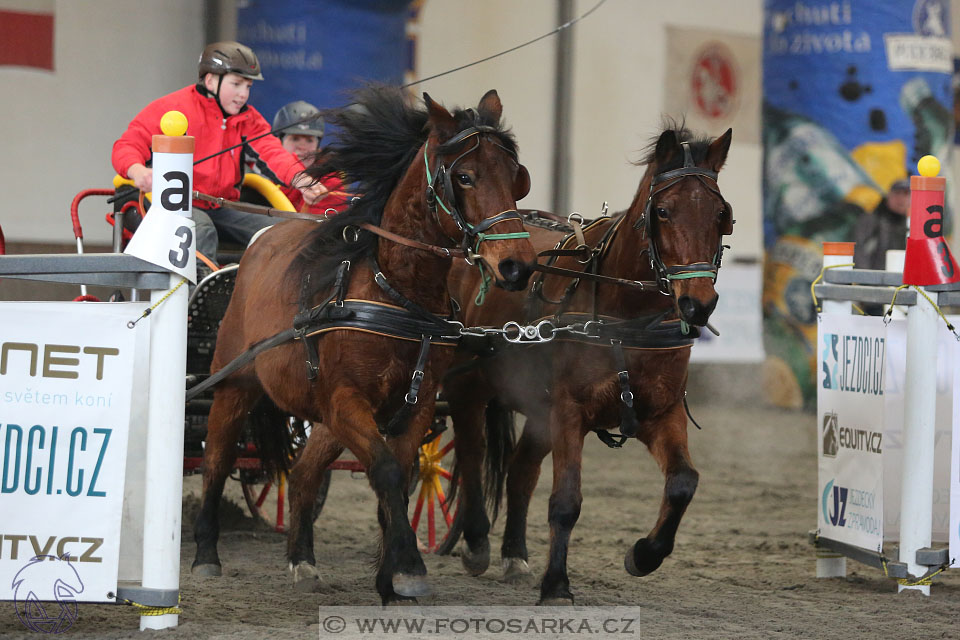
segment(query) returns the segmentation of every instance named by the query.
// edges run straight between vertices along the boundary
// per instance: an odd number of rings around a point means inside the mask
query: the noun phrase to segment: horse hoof
[[[392,580],[393,591],[400,596],[412,597],[416,597],[429,595],[431,589],[428,581],[425,576],[410,575],[397,573],[393,575]]]
[[[474,577],[480,576],[488,569],[490,561],[490,546],[489,539],[485,538],[477,551],[472,551],[466,541],[462,542],[461,555],[461,560],[464,567],[468,574]]]
[[[646,538],[641,538],[635,545],[628,549],[624,559],[624,566],[627,573],[635,577],[642,577],[648,575],[658,568],[662,563],[664,556],[654,551]],[[641,562],[636,562],[639,554]]]
[[[562,607],[574,605],[574,601],[572,596],[566,597],[561,596],[557,597],[542,598],[538,601],[537,606],[560,606]]]
[[[192,575],[204,577],[218,577],[222,576],[222,567],[218,564],[211,564],[199,564],[192,566],[191,571]]]
[[[288,568],[293,575],[294,585],[294,589],[299,592],[309,593],[317,590],[321,582],[319,573],[315,566],[305,562],[300,562],[296,565],[290,564]]]
[[[412,597],[403,597],[395,594],[384,599],[383,604],[385,606],[416,606],[419,604],[417,599]]]
[[[527,580],[532,574],[527,561],[521,558],[502,558],[503,576],[503,582],[510,583],[517,583]]]

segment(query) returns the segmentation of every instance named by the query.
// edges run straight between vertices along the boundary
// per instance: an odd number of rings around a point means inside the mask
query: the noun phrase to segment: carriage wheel
[[[460,497],[457,493],[455,505],[448,497],[451,493],[453,477],[451,471],[454,458],[454,443],[452,430],[448,429],[435,439],[422,445],[420,449],[418,471],[419,484],[415,488],[416,498],[410,524],[426,552],[447,555],[454,547],[462,532],[462,515],[459,510]]]
[[[240,478],[243,495],[251,514],[279,533],[285,533],[290,513],[286,492],[287,485],[285,476],[281,476],[279,480],[272,478],[266,479],[259,470],[241,470]],[[323,476],[314,505],[312,520],[316,520],[324,506],[332,475],[332,471],[328,469]]]

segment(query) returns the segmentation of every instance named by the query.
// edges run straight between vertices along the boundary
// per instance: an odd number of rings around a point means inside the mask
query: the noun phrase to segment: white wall
[[[55,8],[55,72],[0,66],[0,138],[3,142],[0,154],[0,222],[8,244],[20,241],[73,242],[69,213],[71,200],[80,190],[93,187],[110,188],[114,173],[110,165],[112,142],[121,135],[130,119],[151,100],[195,81],[197,59],[204,44],[201,0],[132,1],[128,0],[57,0]],[[85,200],[80,209],[85,241],[109,243],[110,232],[102,217],[110,208],[102,197]]]
[[[666,24],[722,30],[760,37],[762,25],[761,0],[672,0],[668,5],[648,0],[609,0],[594,13],[574,26],[573,119],[569,133],[572,137],[571,208],[591,218],[598,214],[603,200],[609,201],[612,212],[629,206],[644,169],[630,164],[659,128],[668,63],[665,59]],[[525,207],[550,209],[554,38],[549,38],[503,57],[419,86],[435,97],[452,104],[473,104],[487,88],[497,88],[504,103],[504,118],[512,124],[521,146],[521,160],[529,167],[533,183],[530,195],[521,203]],[[418,67],[421,77],[483,57],[546,33],[557,26],[555,2],[546,0],[427,0],[422,11],[418,49]],[[758,144],[738,144],[735,130],[733,147],[719,182],[724,195],[733,204],[738,221],[728,257],[756,258],[761,256],[761,150]],[[574,13],[577,17],[593,7],[598,0],[577,0]]]

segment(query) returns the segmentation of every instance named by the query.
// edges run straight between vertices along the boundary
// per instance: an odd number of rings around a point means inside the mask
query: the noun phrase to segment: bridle
[[[715,281],[721,264],[724,247],[722,237],[733,233],[732,206],[723,197],[717,184],[718,172],[695,166],[688,143],[682,143],[684,154],[684,163],[683,167],[655,175],[651,181],[650,192],[643,213],[634,225],[634,230],[643,227],[643,234],[648,240],[648,252],[651,266],[661,291],[667,294],[672,294],[672,284],[674,280],[708,277]],[[686,177],[694,177],[700,181],[706,189],[718,197],[723,203],[723,210],[720,220],[721,233],[716,253],[712,261],[667,266],[663,261],[653,227],[653,202],[656,195],[668,189]]]
[[[436,164],[432,172],[428,155],[428,142],[424,146],[424,159],[427,179],[426,196],[427,205],[436,217],[439,225],[439,209],[451,217],[463,234],[461,249],[467,254],[469,263],[471,256],[470,251],[478,252],[480,244],[486,240],[501,240],[529,238],[529,232],[499,233],[486,233],[488,229],[499,223],[511,220],[518,220],[523,226],[523,218],[516,209],[510,209],[487,218],[475,226],[470,223],[457,206],[451,176],[456,165],[465,157],[479,148],[481,134],[497,131],[492,126],[476,125],[462,131],[440,146],[435,158]],[[471,137],[475,137],[474,144],[454,159],[448,166],[440,160],[440,152],[455,150]],[[519,163],[516,152],[497,142],[490,142],[508,154],[515,162]]]

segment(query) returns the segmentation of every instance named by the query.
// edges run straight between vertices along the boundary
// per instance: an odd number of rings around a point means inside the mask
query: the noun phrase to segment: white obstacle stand
[[[142,588],[179,592],[185,389],[188,290],[181,273],[195,281],[195,227],[192,221],[192,188],[194,139],[190,137],[153,136],[153,192],[155,201],[147,220],[160,223],[160,213],[170,214],[159,225],[151,224],[144,232],[156,231],[147,240],[160,250],[153,263],[164,263],[172,269],[169,280],[171,292],[151,291],[151,304],[156,306],[153,313],[150,346],[150,384],[146,464],[146,491],[144,504],[143,569]],[[177,627],[178,614],[141,617],[140,630]],[[168,232],[171,242],[156,241]]]
[[[886,561],[883,554],[816,536],[812,531],[811,538],[818,548],[817,577],[841,577],[846,575],[846,556],[882,569],[893,578],[921,578],[930,568],[946,564],[947,549],[932,549],[932,527],[936,392],[937,332],[939,319],[936,309],[926,297],[911,289],[905,289],[897,297],[897,304],[908,307],[903,461],[901,483],[899,562]],[[901,273],[853,269],[836,265],[853,263],[852,246],[848,256],[824,255],[824,268],[823,283],[815,287],[816,296],[823,301],[822,314],[851,314],[851,301],[889,303],[902,280]],[[957,304],[960,300],[956,285],[937,285],[919,289],[941,306]],[[919,590],[928,596],[930,588],[927,584],[912,585],[901,582],[897,590]]]

